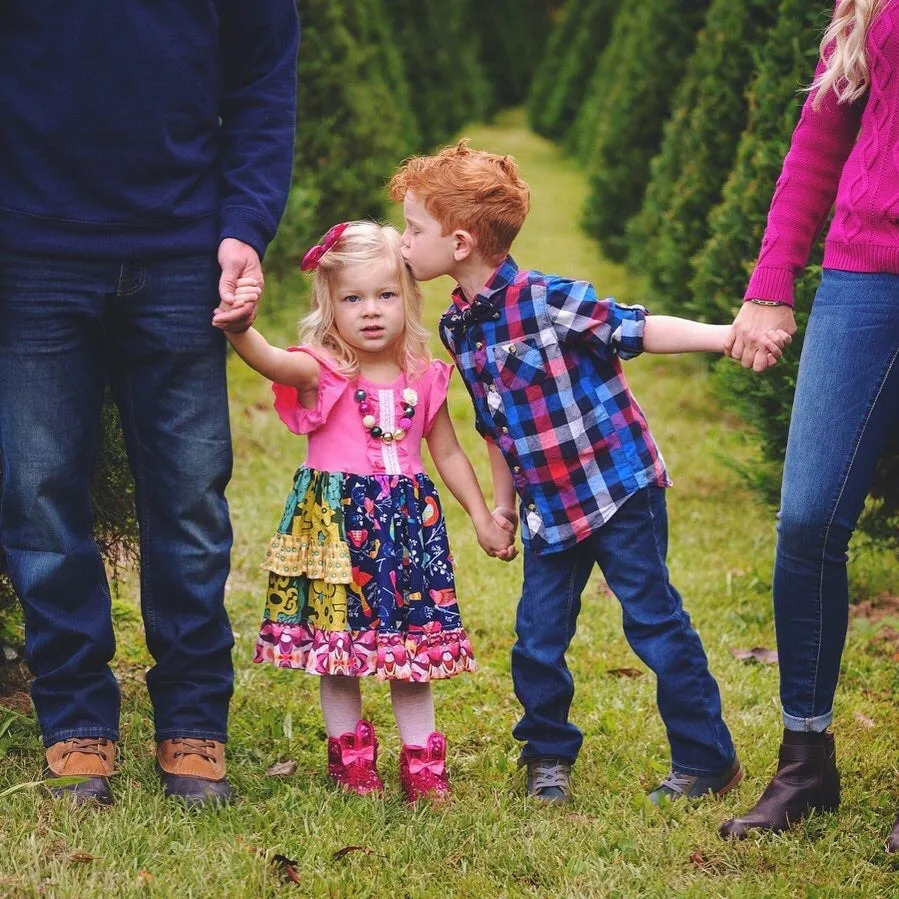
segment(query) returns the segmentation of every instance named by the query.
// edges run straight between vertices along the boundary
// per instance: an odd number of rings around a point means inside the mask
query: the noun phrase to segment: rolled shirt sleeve
[[[616,356],[622,359],[631,359],[643,353],[643,337],[647,312],[644,306],[619,304],[612,298],[599,299],[592,284],[586,281],[575,281],[564,279],[553,279],[547,286],[547,313],[561,343],[583,345],[604,358]]]

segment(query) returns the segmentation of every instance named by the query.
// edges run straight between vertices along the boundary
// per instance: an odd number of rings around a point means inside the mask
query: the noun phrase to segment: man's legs
[[[113,387],[119,402],[131,466],[134,474],[141,545],[141,599],[148,646],[156,662],[146,678],[154,710],[157,741],[187,738],[224,742],[227,737],[227,714],[233,683],[231,652],[233,637],[224,605],[224,587],[229,569],[231,531],[224,491],[230,477],[232,462],[225,371],[225,340],[209,321],[217,301],[218,267],[212,255],[123,265],[108,317],[116,353],[112,370]]]
[[[0,533],[13,582],[26,614],[26,659],[35,677],[32,692],[45,746],[78,736],[117,740],[120,690],[108,666],[115,648],[110,611],[110,598],[102,562],[92,535],[90,480],[97,447],[104,384],[102,310],[115,281],[113,265],[6,253],[0,254],[0,457],[3,490],[0,499]]]

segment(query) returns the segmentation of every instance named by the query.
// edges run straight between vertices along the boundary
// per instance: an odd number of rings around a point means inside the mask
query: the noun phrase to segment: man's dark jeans
[[[225,494],[232,467],[223,335],[209,324],[217,299],[218,266],[212,254],[155,261],[99,261],[0,253],[0,463],[2,467],[0,534],[13,582],[25,610],[27,661],[35,677],[32,691],[45,745],[79,735],[118,739],[120,693],[109,664],[115,650],[109,589],[92,530],[90,478],[98,447],[104,384],[110,383],[119,406],[136,490],[141,553],[141,603],[148,647],[156,663],[147,675],[158,740],[189,736],[225,740],[233,676],[231,657],[233,638],[223,601],[232,539]]]
[[[565,657],[581,606],[581,595],[595,564],[599,565],[610,588],[622,605],[624,634],[635,653],[657,675],[657,702],[670,741],[673,769],[696,775],[722,772],[733,762],[735,751],[727,728],[722,719],[719,690],[709,671],[705,652],[674,587],[670,584],[667,567],[667,515],[664,489],[651,485],[638,491],[594,534],[571,549],[543,556],[525,551],[523,593],[517,611],[517,641],[512,650],[512,674],[516,694],[525,712],[513,732],[515,738],[524,742],[522,761],[548,756],[574,762],[582,742],[582,733],[567,719],[575,688]]]

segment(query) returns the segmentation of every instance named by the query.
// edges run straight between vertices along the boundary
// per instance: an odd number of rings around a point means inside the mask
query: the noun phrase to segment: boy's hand
[[[495,521],[505,530],[509,532],[514,536],[517,530],[518,522],[518,516],[512,507],[498,505],[494,508],[492,515]]]
[[[496,557],[504,561],[510,561],[516,557],[518,552],[514,544],[514,540],[517,529],[518,521],[518,517],[514,510],[506,506],[497,506],[492,513],[493,520],[510,536],[512,541],[507,549],[502,552],[498,553]]]
[[[476,532],[479,544],[489,556],[498,558],[504,561],[510,561],[516,557],[518,551],[514,545],[514,529],[510,529],[509,522],[505,521],[502,526],[492,517],[476,527]]]
[[[263,289],[255,277],[246,277],[237,280],[234,288],[227,297],[222,299],[219,306],[214,310],[212,324],[220,329],[228,331],[235,331],[246,330],[256,315],[255,311]],[[237,319],[235,314],[244,307],[247,307]],[[249,323],[243,328],[242,323],[249,318]]]
[[[774,366],[782,356],[784,347],[793,341],[791,335],[783,329],[771,329],[759,338],[759,347],[753,360],[752,369],[758,373]]]

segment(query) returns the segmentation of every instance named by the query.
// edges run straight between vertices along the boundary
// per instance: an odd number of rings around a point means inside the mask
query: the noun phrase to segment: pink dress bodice
[[[421,376],[413,380],[402,375],[391,384],[376,384],[360,376],[351,379],[342,374],[332,358],[320,350],[302,346],[288,348],[294,352],[305,352],[320,362],[321,374],[315,404],[311,409],[300,405],[296,388],[276,383],[272,385],[275,409],[283,422],[293,433],[308,435],[306,466],[320,471],[353,473],[361,475],[398,474],[409,476],[424,472],[420,443],[429,433],[435,417],[446,398],[452,367],[441,360],[431,360]],[[396,430],[402,417],[404,388],[411,388],[417,395],[411,426],[402,440],[388,443],[373,437],[363,425],[355,393],[359,388],[367,393],[366,401],[382,430]]]

